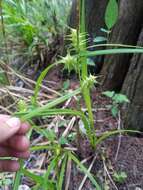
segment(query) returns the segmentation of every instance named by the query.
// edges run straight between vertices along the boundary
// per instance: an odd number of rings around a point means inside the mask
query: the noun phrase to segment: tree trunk
[[[111,34],[110,38],[109,43],[125,44],[132,45],[136,45],[137,40],[142,26],[142,19],[143,5],[143,1],[141,0],[122,0],[120,1],[119,10],[119,17],[117,22]],[[130,54],[121,54],[119,55],[114,55],[106,56],[105,59],[103,68],[101,72],[103,76],[103,85],[104,89],[113,90],[120,90],[122,86],[124,80],[130,64],[130,62],[132,55]]]
[[[131,62],[131,64],[123,85],[122,92],[127,95],[130,100],[130,104],[125,105],[123,108],[124,112],[125,126],[132,129],[143,131],[143,55],[141,54],[135,54],[132,59]],[[143,28],[138,41],[138,45],[143,46]]]
[[[88,33],[92,36],[97,36],[102,35],[103,37],[103,33],[100,29],[105,27],[104,17],[105,13],[106,5],[107,7],[108,0],[102,0],[98,1],[92,0],[85,0],[86,14],[86,29]],[[73,0],[73,3],[70,16],[69,15],[69,20],[68,22],[70,27],[76,28],[77,24],[77,16],[76,12],[77,8],[77,0]]]

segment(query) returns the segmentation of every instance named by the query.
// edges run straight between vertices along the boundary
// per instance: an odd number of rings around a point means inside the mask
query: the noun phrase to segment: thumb
[[[9,138],[18,132],[20,128],[21,124],[20,119],[19,119],[15,117],[9,119],[5,122],[1,122],[0,120],[0,143],[1,143]]]

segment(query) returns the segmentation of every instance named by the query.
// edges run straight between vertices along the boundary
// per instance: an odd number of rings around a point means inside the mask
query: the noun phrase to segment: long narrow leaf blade
[[[116,54],[120,54],[135,53],[143,53],[143,48],[141,49],[142,48],[137,49],[127,48],[119,48],[117,49],[112,49],[100,50],[89,52],[91,51],[86,51],[81,53],[81,56],[86,56],[86,57],[90,56],[91,57],[99,55],[103,55]]]
[[[71,153],[69,153],[69,155],[73,161],[77,164],[88,177],[96,188],[96,190],[101,190],[100,186],[99,185],[96,181],[94,177],[92,175],[80,161]]]

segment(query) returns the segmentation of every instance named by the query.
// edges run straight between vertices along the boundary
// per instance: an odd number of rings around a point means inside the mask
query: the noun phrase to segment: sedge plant
[[[72,29],[70,35],[68,35],[68,40],[70,40],[70,48],[68,49],[67,56],[61,58],[55,65],[60,64],[64,64],[64,67],[70,71],[74,69],[79,77],[80,84],[79,88],[65,95],[61,95],[56,99],[49,102],[45,106],[39,107],[37,99],[38,95],[42,81],[51,67],[54,67],[50,66],[43,71],[40,76],[37,82],[34,95],[31,102],[32,106],[31,105],[25,110],[19,110],[21,111],[14,114],[18,116],[23,120],[28,120],[32,125],[32,129],[41,134],[48,140],[50,141],[50,144],[42,146],[37,146],[31,147],[31,151],[46,150],[51,151],[52,155],[47,170],[43,176],[39,176],[32,173],[23,167],[23,161],[21,161],[21,166],[20,170],[17,174],[14,186],[14,190],[18,190],[21,178],[21,173],[31,178],[36,184],[33,188],[33,190],[42,188],[44,190],[53,190],[55,189],[62,190],[64,182],[67,165],[68,161],[72,160],[88,177],[97,190],[100,190],[101,188],[97,182],[94,177],[78,159],[74,152],[70,150],[65,149],[59,142],[59,140],[53,132],[42,129],[34,124],[31,119],[40,117],[44,118],[56,115],[73,115],[79,117],[82,121],[86,130],[87,137],[92,147],[95,148],[100,143],[110,136],[122,133],[129,132],[134,132],[127,130],[118,130],[109,132],[105,132],[101,137],[96,138],[96,131],[94,127],[94,120],[92,110],[92,104],[90,96],[90,91],[92,87],[96,81],[96,77],[88,75],[87,60],[88,57],[100,55],[120,53],[143,53],[143,47],[135,47],[120,45],[115,45],[116,49],[97,50],[92,52],[87,51],[87,38],[85,22],[85,0],[78,0],[78,8],[79,12],[78,17],[79,24],[77,29]],[[84,112],[80,110],[68,109],[61,109],[56,107],[70,98],[80,94],[82,94],[87,108],[88,115],[86,116]],[[113,5],[116,7],[117,12],[117,2],[114,0],[109,1],[106,14],[106,22],[110,30],[114,23],[111,22],[112,16],[110,17],[109,11]],[[51,171],[54,171],[54,174],[52,175]],[[112,44],[108,46],[115,46]]]
[[[14,114],[20,117],[23,121],[27,120],[31,123],[32,127],[32,130],[34,130],[39,133],[47,139],[50,143],[50,144],[43,146],[37,146],[31,147],[31,151],[46,150],[51,151],[52,154],[49,165],[46,172],[43,176],[39,176],[32,173],[25,169],[23,160],[20,160],[20,170],[17,172],[13,188],[13,190],[18,190],[19,186],[21,182],[21,176],[24,175],[30,178],[35,182],[36,182],[36,186],[32,189],[41,188],[44,190],[50,190],[55,189],[62,190],[64,181],[65,172],[67,165],[67,163],[69,159],[73,161],[88,177],[92,182],[97,189],[100,190],[100,187],[90,172],[86,169],[84,165],[80,163],[73,151],[67,150],[63,147],[63,142],[56,138],[56,136],[53,131],[41,129],[39,126],[35,126],[33,122],[32,121],[33,118],[42,117],[49,117],[55,115],[75,115],[81,118],[85,126],[88,130],[88,120],[85,115],[81,112],[76,110],[64,109],[58,109],[54,107],[56,106],[67,100],[73,96],[78,95],[81,91],[81,89],[77,89],[77,90],[51,101],[44,106],[40,107],[34,104],[33,103],[33,107],[26,107],[24,103],[20,103],[20,111]],[[52,179],[51,175],[51,171],[55,171],[56,177],[56,179]],[[61,167],[59,169],[59,163]],[[36,90],[35,92],[35,97],[36,95]]]

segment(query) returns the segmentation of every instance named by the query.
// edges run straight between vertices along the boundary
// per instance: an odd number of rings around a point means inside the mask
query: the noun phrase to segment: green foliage
[[[9,84],[6,74],[4,70],[0,68],[0,86],[3,85],[8,85]]]
[[[9,179],[3,176],[1,176],[0,184],[0,188],[3,188],[4,187],[12,184],[12,180]]]
[[[68,144],[68,142],[67,138],[63,137],[62,136],[59,140],[59,144],[62,145]]]
[[[63,88],[61,89],[65,90],[68,90],[70,85],[70,82],[71,81],[67,80],[63,83]]]
[[[96,43],[99,43],[107,41],[107,38],[106,38],[102,36],[98,36],[96,37],[95,37],[93,41]]]
[[[52,1],[44,0],[33,0],[29,1],[25,0],[5,0],[2,5],[3,7],[3,15],[7,37],[7,38],[11,40],[15,43],[18,43],[22,41],[27,45],[27,51],[30,50],[34,49],[34,47],[40,44],[43,44],[47,46],[52,41],[52,37],[53,35],[57,35],[58,33],[62,33],[66,26],[67,15],[68,15],[71,2],[68,0],[50,0]]]
[[[127,98],[128,97],[122,94],[115,94],[113,97],[113,101],[118,104],[125,103],[129,103],[129,99]]]
[[[124,102],[129,103],[129,101],[126,95],[120,94],[121,93],[116,93],[113,91],[106,91],[102,93],[104,95],[112,99],[113,102],[119,104],[124,103],[126,103]]]
[[[114,180],[119,183],[121,184],[125,182],[127,178],[127,174],[124,172],[115,172],[113,175]]]
[[[106,91],[102,93],[104,95],[110,98],[112,98],[114,96],[115,92],[113,91]]]
[[[104,96],[109,97],[112,101],[112,105],[110,107],[112,115],[115,117],[118,115],[119,111],[119,105],[125,103],[129,103],[130,102],[126,96],[122,94],[116,93],[113,91],[106,91],[101,94],[106,95]]]
[[[109,30],[113,27],[117,20],[118,16],[118,4],[116,0],[109,0],[109,2],[106,9],[105,18],[105,22],[108,29]]]

